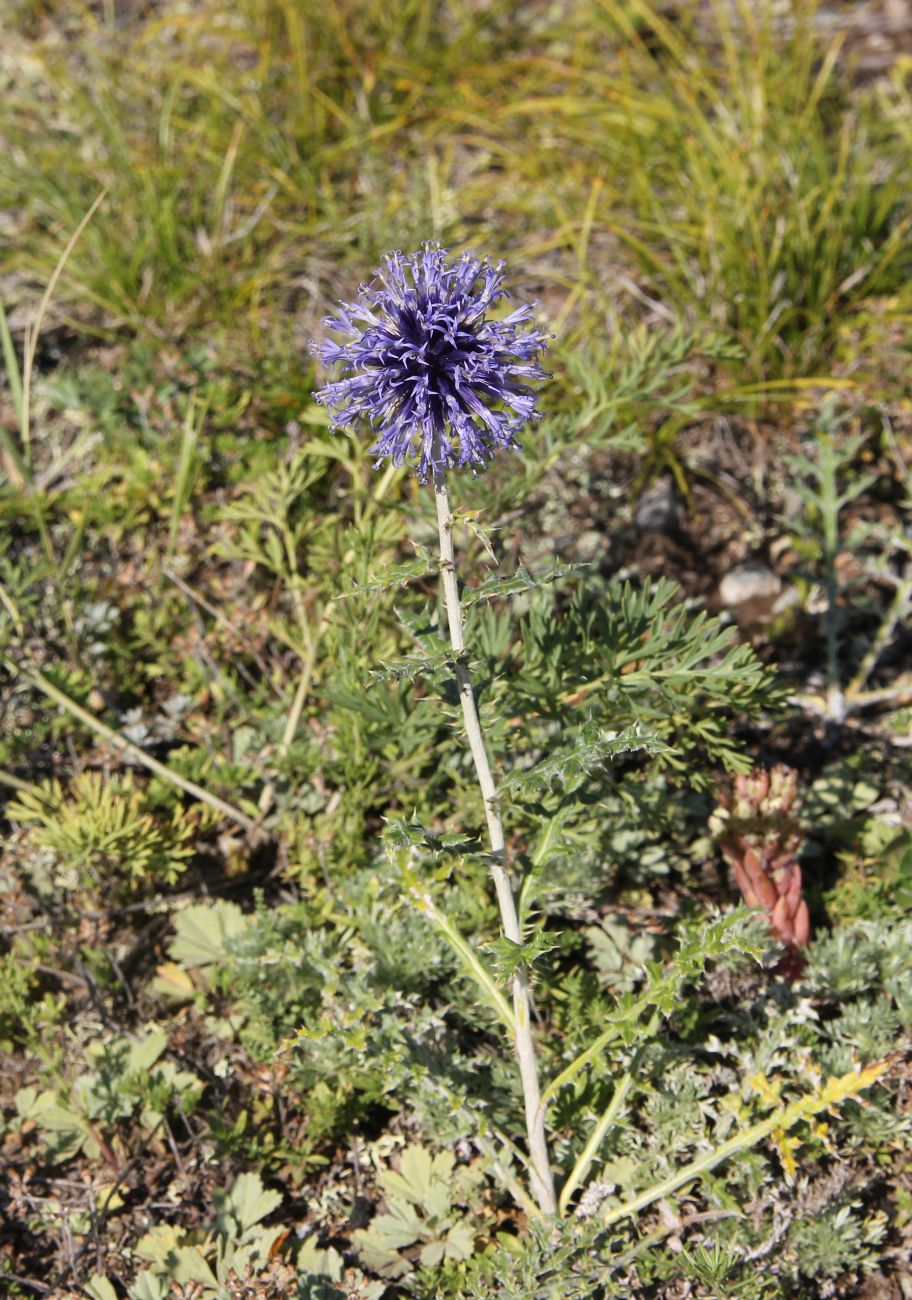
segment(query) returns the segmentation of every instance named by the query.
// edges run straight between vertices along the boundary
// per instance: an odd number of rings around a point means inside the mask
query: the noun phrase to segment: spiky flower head
[[[331,412],[334,428],[351,427],[366,419],[375,434],[375,466],[389,456],[395,466],[414,462],[421,482],[449,467],[483,469],[497,447],[518,448],[517,434],[526,422],[540,416],[530,381],[545,377],[536,359],[546,345],[544,334],[527,324],[533,319],[532,306],[523,306],[501,319],[489,319],[488,312],[505,295],[503,267],[467,254],[451,261],[444,248],[428,243],[416,254],[389,253],[371,285],[361,285],[358,298],[322,323],[341,338],[310,345],[326,365],[339,367],[337,380],[326,385],[315,395]]]

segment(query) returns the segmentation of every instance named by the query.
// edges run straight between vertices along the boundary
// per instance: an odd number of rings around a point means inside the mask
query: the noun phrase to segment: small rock
[[[595,529],[587,529],[580,532],[561,534],[555,537],[550,546],[551,554],[564,561],[572,563],[593,564],[607,554],[608,542],[605,534]]]
[[[782,584],[780,577],[764,564],[752,562],[738,566],[725,575],[720,584],[719,595],[722,603],[730,609],[752,602],[775,602],[781,592]]]
[[[663,477],[642,494],[637,504],[634,521],[637,528],[645,532],[672,534],[678,531],[680,523],[678,504],[672,480],[668,477]]]
[[[591,529],[583,532],[575,538],[575,544],[572,549],[574,560],[579,563],[593,563],[600,553],[604,553],[606,546],[605,536],[597,530]]]

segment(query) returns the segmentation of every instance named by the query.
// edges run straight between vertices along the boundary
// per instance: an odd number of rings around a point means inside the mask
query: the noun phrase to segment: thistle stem
[[[512,943],[521,944],[522,938],[506,854],[503,828],[497,802],[497,792],[483,738],[470,673],[462,658],[465,649],[462,614],[456,575],[452,517],[445,468],[435,475],[434,483],[439,532],[441,571],[451,644],[456,658],[455,672],[466,731],[484,803],[491,853],[491,870],[504,934]],[[531,1002],[528,968],[521,964],[513,978],[512,992],[516,1028],[515,1043],[523,1092],[530,1165],[534,1193],[542,1213],[548,1215],[556,1213],[557,1205],[546,1138],[535,1048],[531,1023]]]

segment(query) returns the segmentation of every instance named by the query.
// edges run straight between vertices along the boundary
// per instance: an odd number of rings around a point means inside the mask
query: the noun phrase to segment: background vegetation
[[[2,807],[0,993],[0,1286],[5,1296],[258,1297],[902,1297],[912,1285],[912,1205],[907,1058],[912,1006],[909,609],[912,71],[903,6],[617,0],[518,4],[510,0],[5,0],[0,48],[0,461],[0,789]],[[593,1040],[604,1048],[553,1097],[551,1119],[560,1177],[609,1105],[616,1109],[561,1229],[536,1225],[521,1197],[517,1081],[493,1013],[484,1025],[438,908],[497,965],[497,920],[478,839],[484,819],[439,651],[437,583],[414,548],[434,544],[433,501],[411,478],[371,468],[364,443],[328,435],[305,342],[389,250],[431,240],[507,258],[517,297],[536,297],[554,339],[544,421],[484,478],[458,480],[475,669],[529,919],[544,933],[535,982],[544,1075],[552,1080]],[[762,921],[745,922],[720,817],[735,775],[780,762],[794,770],[799,797],[787,829],[814,926],[806,960],[788,961]],[[794,1100],[851,1074],[846,1100],[774,1132],[620,1221],[610,1211]],[[605,739],[633,727],[654,738],[647,750],[613,756]],[[769,842],[786,833],[774,808],[757,832]]]

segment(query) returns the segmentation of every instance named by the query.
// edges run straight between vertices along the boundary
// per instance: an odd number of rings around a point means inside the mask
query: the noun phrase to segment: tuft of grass
[[[506,111],[517,127],[511,139],[524,179],[521,202],[531,203],[534,188],[550,187],[554,224],[578,254],[577,284],[603,304],[631,286],[606,283],[599,273],[612,249],[623,249],[648,305],[731,332],[744,349],[746,376],[756,381],[828,373],[837,327],[869,298],[903,290],[909,271],[908,235],[912,219],[899,111],[886,121],[874,98],[847,92],[841,37],[823,46],[814,27],[815,3],[794,0],[785,8],[739,3],[686,4],[672,19],[645,0],[598,0],[574,10],[577,39],[564,57],[541,64],[539,87],[525,86]]]
[[[516,40],[503,0],[480,10],[440,0],[410,0],[405,4],[256,0],[229,7],[221,0],[205,0],[191,9],[155,11],[123,27],[86,5],[68,7],[65,41],[52,32],[27,44],[26,76],[9,81],[2,129],[9,145],[0,161],[0,205],[20,214],[17,240],[6,250],[5,263],[46,278],[55,240],[74,229],[100,186],[110,192],[105,214],[83,238],[70,263],[67,294],[95,308],[95,323],[107,329],[125,326],[158,338],[180,338],[201,324],[228,323],[259,339],[278,309],[325,300],[324,281],[354,259],[353,279],[408,227],[416,241],[445,224],[441,176],[424,140],[426,126],[444,112],[455,80],[472,77],[473,63],[494,60]]]
[[[56,249],[103,186],[110,198],[71,256],[65,293],[93,308],[93,328],[130,328],[158,340],[184,337],[202,325],[231,332],[243,355],[264,356],[289,342],[282,315],[318,316],[322,304],[363,277],[383,250],[433,237],[521,255],[559,328],[591,333],[625,298],[646,314],[723,331],[738,342],[743,359],[729,364],[737,380],[756,383],[832,374],[835,339],[869,299],[904,291],[909,269],[908,133],[902,107],[909,90],[898,73],[891,88],[861,93],[848,87],[841,37],[826,46],[816,33],[814,0],[791,0],[787,6],[687,2],[673,20],[643,0],[589,0],[564,12],[518,12],[503,0],[483,8],[439,0],[412,0],[400,6],[339,0],[246,0],[237,7],[206,0],[189,11],[154,11],[123,28],[84,6],[68,6],[65,42],[44,35],[27,43],[26,76],[8,80],[0,174],[1,205],[20,216],[2,263],[47,278]]]

